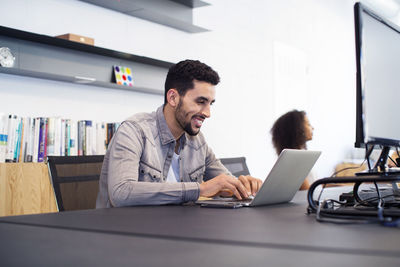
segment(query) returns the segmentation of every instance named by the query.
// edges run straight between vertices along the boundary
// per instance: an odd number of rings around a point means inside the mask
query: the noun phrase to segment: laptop
[[[216,197],[212,199],[201,199],[195,202],[204,207],[239,208],[244,206],[249,207],[283,203],[291,201],[318,159],[321,153],[320,151],[301,150],[291,149],[284,149],[279,156],[276,162],[269,173],[255,197],[251,199],[239,200],[235,198]]]

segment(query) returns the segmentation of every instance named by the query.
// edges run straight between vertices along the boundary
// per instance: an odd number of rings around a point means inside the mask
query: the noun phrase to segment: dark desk
[[[157,265],[179,265],[202,266],[212,265],[243,266],[260,263],[284,266],[308,266],[317,264],[325,266],[336,266],[340,264],[358,266],[392,266],[400,264],[400,233],[398,229],[386,228],[376,225],[343,225],[323,224],[316,222],[314,216],[305,215],[306,205],[305,192],[300,192],[293,203],[255,208],[227,209],[214,209],[189,206],[136,207],[105,209],[0,218],[0,264],[7,259],[4,266],[35,263],[42,266],[51,265],[56,258],[67,266],[77,262],[104,266],[117,263],[124,265],[152,266]],[[46,257],[36,256],[44,252]]]

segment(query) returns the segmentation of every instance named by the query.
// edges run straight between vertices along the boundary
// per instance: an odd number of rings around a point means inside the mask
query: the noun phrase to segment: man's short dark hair
[[[197,60],[184,60],[172,66],[169,70],[166,78],[165,85],[164,104],[168,103],[167,102],[167,93],[171,88],[175,88],[178,92],[180,96],[184,96],[188,90],[193,89],[194,85],[193,81],[195,80],[209,83],[213,85],[217,85],[220,80],[218,73],[209,66]]]

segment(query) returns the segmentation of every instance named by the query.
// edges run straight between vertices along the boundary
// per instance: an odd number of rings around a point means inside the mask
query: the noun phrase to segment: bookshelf
[[[53,80],[75,84],[81,84],[89,86],[98,86],[115,90],[127,90],[140,93],[164,95],[164,83],[167,72],[173,63],[151,58],[74,42],[58,38],[0,26],[0,47],[9,47],[15,58],[15,62],[13,68],[0,67],[0,73],[19,76],[26,76],[41,79]],[[53,212],[57,212],[53,189],[50,181],[47,164],[43,162],[19,162],[17,163],[0,163],[0,216]],[[113,69],[115,65],[128,67],[132,69],[135,85],[131,87],[116,84],[113,80]]]
[[[116,1],[104,0],[79,0],[81,1],[119,12],[131,16],[146,20],[169,27],[188,33],[200,33],[210,31],[207,29],[193,24],[193,9],[196,8],[210,5],[209,3],[199,0],[154,0],[150,1],[144,0],[120,0]]]
[[[173,63],[156,59],[89,45],[58,38],[0,26],[0,47],[9,47],[15,58],[15,62],[13,68],[0,67],[0,73],[32,77],[86,85],[91,86],[98,86],[112,89],[127,90],[151,94],[164,95],[164,81],[169,68],[173,65]],[[125,86],[116,84],[113,80],[113,65],[129,67],[131,68],[134,81],[134,86]]]

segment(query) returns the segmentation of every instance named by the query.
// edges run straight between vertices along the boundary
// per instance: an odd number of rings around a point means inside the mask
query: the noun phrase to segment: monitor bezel
[[[364,92],[364,86],[362,82],[362,40],[363,18],[363,13],[366,14],[400,34],[400,28],[389,21],[383,16],[372,10],[363,4],[358,2],[354,6],[355,31],[356,57],[356,134],[355,147],[361,148],[365,147],[366,144],[370,144],[396,147],[400,146],[400,140],[390,139],[378,137],[365,136],[366,123],[363,116],[363,106],[365,105]]]

